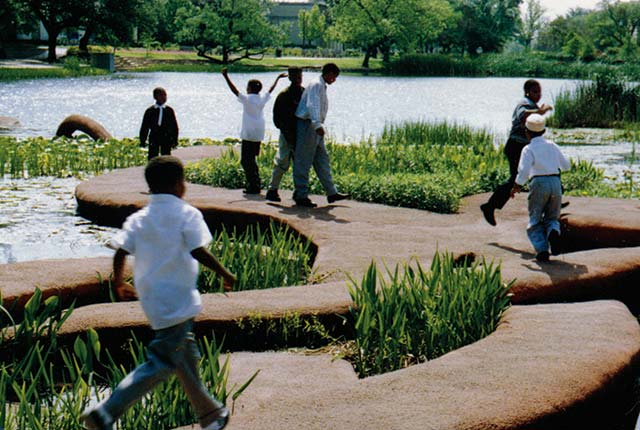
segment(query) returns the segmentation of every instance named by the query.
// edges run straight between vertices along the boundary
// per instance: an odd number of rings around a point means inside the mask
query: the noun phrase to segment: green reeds
[[[237,284],[233,287],[235,291],[254,289],[262,289],[305,284],[311,274],[312,254],[310,241],[294,234],[287,226],[282,227],[272,223],[266,231],[262,231],[259,227],[249,226],[244,232],[240,233],[235,230],[228,232],[225,228],[215,234],[210,249],[223,265],[238,277]],[[198,285],[201,292],[211,292],[222,291],[222,279],[218,277],[211,271],[202,270]]]
[[[490,190],[506,178],[508,170],[504,157],[493,143],[494,137],[483,130],[475,130],[463,125],[444,123],[409,122],[396,125],[387,125],[380,137],[363,141],[358,144],[344,145],[328,142],[327,149],[330,154],[334,180],[341,191],[349,193],[357,200],[430,210],[443,213],[452,213],[458,210],[461,198],[467,195]],[[244,186],[244,177],[237,154],[230,150],[222,158],[215,160],[206,160],[187,166],[188,181],[226,188],[240,188]],[[258,158],[261,177],[269,179],[276,150],[275,145],[264,145]],[[324,190],[312,171],[310,177],[310,193],[322,194]],[[290,189],[294,186],[289,175],[285,175],[281,187]]]
[[[508,287],[501,280],[500,267],[485,261],[459,266],[450,254],[436,253],[429,271],[425,271],[416,260],[410,264],[398,265],[381,276],[375,263],[371,264],[361,282],[351,281],[350,291],[354,304],[351,311],[355,326],[355,339],[352,351],[349,357],[360,376],[368,376],[406,367],[412,364],[432,359],[476,341],[494,331],[504,310],[509,306]]]
[[[640,87],[629,82],[615,75],[605,74],[595,75],[592,81],[579,83],[574,90],[561,92],[555,99],[554,113],[549,122],[549,126],[562,128],[583,127],[591,127],[608,128],[618,126],[625,123],[632,123],[640,120]]]
[[[37,290],[25,309],[25,318],[16,325],[3,311],[2,344],[2,360],[0,364],[0,428],[7,430],[37,429],[46,430],[53,429],[76,430],[82,429],[79,416],[90,400],[102,398],[133,368],[144,361],[144,346],[133,336],[129,346],[128,354],[131,359],[127,362],[115,362],[108,350],[102,348],[97,333],[90,328],[85,335],[77,337],[72,347],[60,346],[57,340],[57,332],[64,318],[72,311],[61,310],[58,303],[50,298],[43,302],[41,293]],[[172,428],[188,425],[196,422],[185,394],[175,378],[171,378],[147,396],[123,417],[119,424],[120,429],[128,430]],[[202,359],[200,363],[201,375],[210,392],[223,402],[235,401],[256,377],[257,372],[240,386],[228,387],[229,365],[228,357],[222,361],[222,346],[204,337],[200,344]],[[19,347],[28,340],[29,346],[22,355],[12,354],[7,348]]]
[[[79,176],[83,174],[99,174],[105,171],[133,166],[144,165],[147,160],[146,152],[140,148],[137,140],[132,139],[97,141],[87,138],[58,138],[54,139],[38,138],[18,139],[11,137],[0,136],[0,178],[6,174],[16,178],[39,176],[52,176],[56,177]]]

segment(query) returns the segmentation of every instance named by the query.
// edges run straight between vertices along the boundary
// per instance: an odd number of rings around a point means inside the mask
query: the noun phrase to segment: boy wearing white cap
[[[554,142],[546,140],[543,136],[545,129],[545,118],[538,114],[532,114],[526,120],[525,129],[530,142],[522,151],[518,167],[518,172],[511,195],[515,195],[527,181],[530,181],[528,203],[529,220],[527,228],[527,234],[536,252],[536,260],[543,262],[548,262],[550,244],[552,253],[557,253],[557,247],[560,234],[560,225],[559,220],[562,196],[562,187],[559,173],[570,169],[570,162],[562,153],[559,147]]]

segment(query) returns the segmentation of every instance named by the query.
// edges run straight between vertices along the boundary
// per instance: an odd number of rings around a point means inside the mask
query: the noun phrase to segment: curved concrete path
[[[238,409],[230,428],[332,427],[337,428],[514,428],[538,425],[549,429],[576,415],[583,424],[593,423],[592,412],[609,410],[611,399],[618,403],[628,388],[629,372],[637,370],[640,335],[637,322],[624,305],[614,301],[559,305],[515,306],[507,312],[497,332],[478,342],[425,364],[377,377],[331,385],[304,379],[313,366],[295,371],[268,364],[263,353],[243,361],[248,368],[267,367],[256,382],[283,380],[259,405]],[[512,290],[514,303],[585,301],[601,298],[623,299],[629,306],[638,306],[635,294],[640,276],[640,210],[637,201],[572,198],[565,220],[567,250],[581,250],[559,256],[551,265],[536,264],[526,234],[526,196],[520,195],[498,214],[498,228],[485,223],[477,206],[487,196],[474,196],[464,200],[460,214],[450,215],[350,201],[314,209],[293,208],[285,190],[283,204],[266,204],[262,198],[247,198],[239,191],[189,185],[185,199],[202,210],[210,225],[264,223],[274,218],[311,238],[318,249],[314,269],[326,276],[326,284],[204,296],[205,309],[198,321],[198,328],[223,330],[236,319],[257,314],[273,319],[291,312],[326,315],[346,312],[350,303],[344,271],[359,279],[373,258],[391,265],[416,256],[426,267],[437,248],[458,254],[469,253],[502,263],[503,279],[516,279]],[[5,300],[24,301],[38,284],[48,293],[83,297],[96,291],[96,269],[108,276],[109,259],[27,263],[0,267],[0,285]],[[113,226],[148,201],[141,168],[131,168],[99,176],[79,185],[76,191],[80,210],[88,217]],[[85,306],[75,311],[62,330],[71,335],[91,326],[115,335],[122,328],[144,328],[147,324],[136,302]],[[176,151],[185,161],[217,153],[219,148],[199,147]],[[308,390],[288,392],[287,386],[303,379]],[[38,266],[56,267],[51,276],[38,270]]]

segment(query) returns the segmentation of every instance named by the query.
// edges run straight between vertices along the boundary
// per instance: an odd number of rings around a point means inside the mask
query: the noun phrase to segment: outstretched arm
[[[288,76],[287,73],[281,73],[275,80],[272,86],[270,87],[269,92],[270,93],[272,93],[275,88],[276,87],[279,80],[279,79],[284,78]]]
[[[223,277],[224,282],[223,287],[226,291],[230,291],[233,285],[237,281],[236,277],[225,268],[212,253],[202,246],[191,251],[191,255],[199,262]]]
[[[230,89],[233,93],[236,96],[240,95],[238,90],[229,77],[227,68],[225,68],[227,67],[223,68],[221,72],[227,83]]]

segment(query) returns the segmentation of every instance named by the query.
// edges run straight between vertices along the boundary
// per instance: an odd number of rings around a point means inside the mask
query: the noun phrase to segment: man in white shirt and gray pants
[[[326,150],[324,139],[325,134],[324,123],[328,109],[327,86],[335,82],[340,72],[338,66],[332,62],[323,66],[320,80],[312,84],[305,89],[295,114],[297,118],[296,144],[293,174],[295,189],[293,197],[298,206],[309,207],[318,206],[309,199],[309,172],[312,165],[327,195],[327,199],[329,203],[349,198],[349,195],[338,193],[332,179],[329,156]]]
[[[549,248],[553,254],[557,254],[560,235],[560,225],[559,221],[562,199],[562,189],[560,173],[570,169],[570,163],[555,143],[547,140],[543,136],[545,129],[545,118],[538,114],[532,114],[527,119],[525,123],[526,132],[530,142],[523,150],[520,157],[518,172],[511,195],[514,196],[526,182],[530,179],[528,203],[529,220],[527,228],[527,234],[536,252],[536,260],[543,262],[549,262]]]

